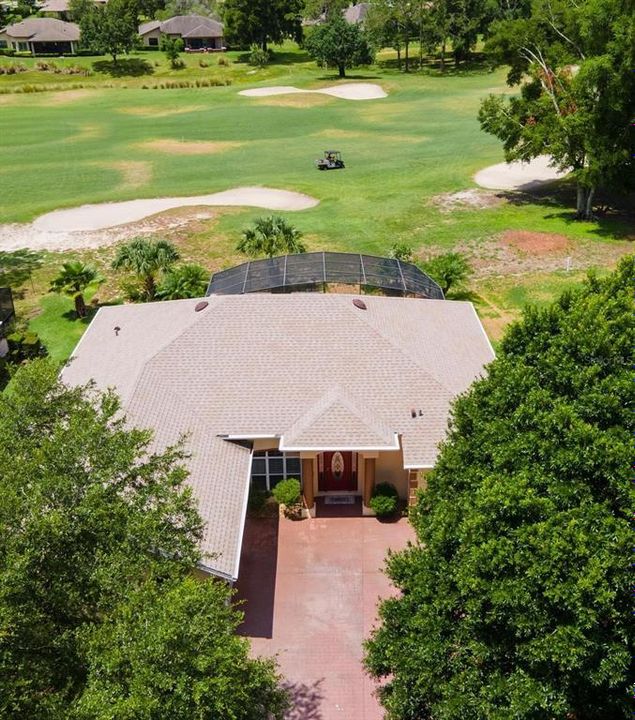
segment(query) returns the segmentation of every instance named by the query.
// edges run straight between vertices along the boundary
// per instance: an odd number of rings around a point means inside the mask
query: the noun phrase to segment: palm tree
[[[158,287],[156,296],[164,300],[171,300],[200,297],[204,295],[209,281],[209,274],[202,266],[195,264],[185,264],[168,270]]]
[[[75,305],[75,310],[78,318],[83,318],[87,316],[87,311],[83,293],[89,285],[97,285],[104,282],[104,278],[99,274],[95,268],[80,261],[73,261],[64,264],[56,278],[52,280],[50,287],[50,291],[64,294],[73,298]]]
[[[159,271],[166,270],[179,259],[179,255],[175,247],[167,241],[163,240],[154,241],[146,238],[137,238],[120,246],[112,264],[113,269],[125,269],[131,271],[141,279],[144,285],[145,295],[146,300],[154,300],[156,293],[156,276]]]
[[[277,255],[299,253],[306,252],[306,248],[301,241],[302,233],[280,216],[260,217],[254,222],[254,227],[243,231],[243,236],[237,246],[237,250],[253,257],[261,255],[271,258]]]

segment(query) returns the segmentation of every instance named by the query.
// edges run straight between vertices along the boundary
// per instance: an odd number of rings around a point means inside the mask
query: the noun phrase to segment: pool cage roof
[[[295,290],[310,290],[325,289],[326,284],[353,284],[360,286],[360,292],[366,289],[380,289],[389,294],[434,299],[444,299],[443,292],[437,283],[413,264],[390,258],[348,253],[328,252],[314,252],[282,256],[248,262],[214,274],[211,278],[206,294],[239,294],[270,291],[277,292],[291,292]]]

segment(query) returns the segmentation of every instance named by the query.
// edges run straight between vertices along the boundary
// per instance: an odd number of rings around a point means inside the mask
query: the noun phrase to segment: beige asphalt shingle
[[[249,451],[216,436],[283,436],[285,446],[331,449],[389,446],[397,433],[401,438],[405,466],[431,467],[447,428],[451,399],[466,390],[494,355],[471,303],[445,301],[364,296],[367,311],[356,308],[350,295],[298,293],[211,296],[206,309],[195,313],[196,300],[107,307],[99,310],[76,350],[75,358],[62,374],[70,385],[94,379],[99,387],[115,386],[134,423],[156,429],[158,446],[171,443],[183,432],[189,432],[191,483],[207,526],[203,550],[220,554],[208,564],[217,571],[231,576],[237,566],[249,466]]]

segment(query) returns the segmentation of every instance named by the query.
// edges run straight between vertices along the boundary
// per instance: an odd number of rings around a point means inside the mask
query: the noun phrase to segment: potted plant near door
[[[280,506],[280,509],[284,516],[291,519],[299,519],[302,517],[301,486],[299,480],[293,478],[289,478],[281,481],[273,488],[272,492],[273,496]]]

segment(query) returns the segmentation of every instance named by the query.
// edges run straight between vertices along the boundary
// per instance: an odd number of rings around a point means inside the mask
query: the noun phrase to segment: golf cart
[[[314,161],[318,170],[342,169],[346,167],[341,157],[340,151],[328,150],[324,152],[324,157]]]

